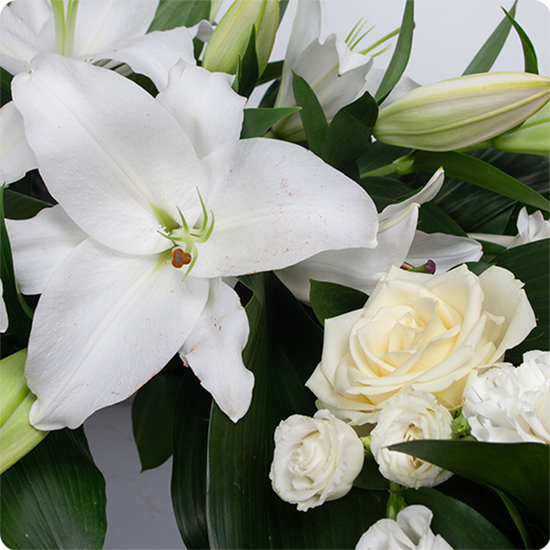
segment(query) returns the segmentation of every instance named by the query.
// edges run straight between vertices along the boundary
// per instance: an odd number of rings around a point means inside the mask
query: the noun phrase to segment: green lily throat
[[[177,208],[180,218],[180,224],[174,221],[169,215],[164,212],[156,211],[157,216],[165,228],[165,232],[160,232],[161,235],[169,240],[173,244],[173,248],[161,255],[162,259],[167,262],[170,259],[172,266],[179,269],[184,266],[188,266],[184,276],[185,279],[194,266],[198,258],[198,249],[196,245],[200,243],[205,243],[210,237],[214,228],[215,220],[213,212],[208,213],[202,197],[197,189],[202,211],[202,221],[200,225],[190,228],[181,210]],[[167,252],[171,252],[171,258],[165,258]]]
[[[74,37],[78,4],[79,0],[68,0],[67,12],[65,13],[63,0],[51,0],[54,16],[56,43],[56,53],[68,57],[73,56]]]

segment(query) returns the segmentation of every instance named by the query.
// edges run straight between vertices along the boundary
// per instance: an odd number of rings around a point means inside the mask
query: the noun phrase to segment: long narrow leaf
[[[376,93],[374,97],[378,104],[380,105],[393,89],[399,81],[407,66],[411,51],[414,27],[414,0],[407,0],[400,29],[399,35],[392,58]]]
[[[199,381],[189,369],[183,380],[177,398],[175,409],[173,437],[174,452],[171,491],[174,512],[179,529],[186,548],[210,548],[209,544],[206,519],[207,447],[209,421],[212,399],[209,393],[201,387]]]
[[[292,414],[305,414],[310,416],[315,413],[314,395],[303,385],[321,357],[322,333],[309,318],[300,305],[271,273],[246,279],[254,287],[255,295],[247,307],[251,333],[244,355],[245,364],[255,373],[255,384],[251,406],[244,418],[234,425],[216,406],[212,412],[210,423],[208,465],[208,524],[210,545],[215,548],[354,548],[362,533],[373,523],[384,516],[387,492],[354,488],[344,497],[303,513],[296,510],[296,506],[282,501],[272,489],[269,476],[274,447],[273,434],[278,423]]]
[[[244,109],[244,117],[241,135],[241,139],[257,137],[262,137],[275,124],[287,116],[301,109],[298,107],[284,107],[280,108],[266,108]]]
[[[508,18],[520,37],[524,54],[525,72],[536,74],[538,74],[538,64],[535,49],[530,39],[523,29],[517,22],[512,15],[502,8]]]
[[[320,157],[328,130],[328,123],[321,105],[314,92],[309,85],[306,80],[293,72],[293,90],[297,105],[301,107],[300,114],[307,140],[310,149]]]
[[[9,469],[1,476],[2,490],[0,495],[1,527],[2,541],[11,549],[72,549],[77,548],[98,549],[102,548],[106,532],[106,505],[105,482],[102,475],[94,464],[82,428],[75,430],[64,430],[50,433],[35,449]]]
[[[455,550],[464,549],[510,549],[515,548],[506,537],[484,517],[478,512],[461,501],[445,495],[435,489],[422,487],[417,490],[411,489],[403,491],[401,494],[409,504],[420,504],[429,508],[434,514],[431,526],[435,534],[440,534]]]
[[[491,68],[496,60],[502,49],[510,32],[511,26],[509,19],[505,17],[484,44],[465,70],[463,75],[478,73],[488,72]],[[515,16],[517,1],[516,0],[509,12],[512,16]]]
[[[442,166],[445,170],[446,176],[467,182],[495,192],[518,201],[522,203],[545,211],[550,213],[550,201],[531,188],[493,166],[474,157],[465,154],[454,152],[437,153],[433,152],[419,151],[415,157],[414,162],[414,169],[418,171],[432,173]]]
[[[391,450],[406,453],[439,466],[478,483],[484,483],[501,490],[519,500],[530,512],[541,528],[547,532],[549,520],[549,493],[550,449],[547,445],[536,443],[485,443],[474,441],[417,440],[391,446]]]
[[[171,29],[182,26],[191,27],[205,19],[209,19],[211,4],[211,0],[164,0],[159,6],[148,31],[149,32],[157,30],[162,31]]]

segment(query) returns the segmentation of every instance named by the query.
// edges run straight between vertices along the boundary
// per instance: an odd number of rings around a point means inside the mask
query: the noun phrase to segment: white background
[[[170,496],[171,460],[156,470],[140,473],[140,465],[131,430],[131,403],[127,402],[97,412],[86,422],[85,427],[92,453],[98,466],[106,478],[108,502],[107,506],[108,526],[105,549],[170,549],[183,548],[172,510]],[[416,25],[412,52],[407,74],[419,83],[424,84],[460,75],[502,18],[501,4],[509,10],[513,0],[417,0],[415,10]],[[362,42],[363,49],[399,26],[405,4],[404,0],[327,0],[326,34],[336,32],[343,40],[361,17],[369,18],[365,29],[376,23],[375,29]],[[520,0],[515,17],[533,41],[539,58],[539,72],[550,76],[550,13],[546,4],[533,0]],[[520,41],[513,30],[505,47],[493,70],[522,71],[523,59]],[[273,51],[272,60],[283,59],[295,9],[294,0],[291,1]],[[375,59],[375,66],[385,68],[391,57],[391,51]],[[222,13],[231,2],[226,0],[222,8]]]

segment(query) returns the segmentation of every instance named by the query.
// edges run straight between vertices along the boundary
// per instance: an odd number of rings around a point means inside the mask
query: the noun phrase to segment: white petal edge
[[[52,275],[65,259],[87,236],[67,215],[60,206],[42,209],[34,218],[23,220],[5,220],[13,257],[15,276],[22,293],[30,295],[42,293],[47,283]]]
[[[11,100],[0,109],[0,183],[9,184],[20,179],[30,170],[37,168],[37,160],[25,137],[23,119]]]
[[[180,352],[200,381],[202,386],[211,394],[219,407],[234,423],[245,415],[250,405],[254,383],[254,375],[243,365],[242,352],[248,340],[249,328],[247,316],[235,291],[219,279],[211,279],[210,284],[209,297],[203,312]]]
[[[50,192],[74,221],[88,234],[109,247],[125,252],[143,254],[159,252],[167,248],[168,241],[158,233],[163,227],[155,213],[155,208],[168,213],[175,220],[179,220],[178,205],[192,226],[201,213],[197,187],[205,194],[208,190],[200,164],[192,145],[175,119],[144,90],[129,80],[113,72],[79,61],[47,53],[33,59],[34,70],[28,75],[15,76],[12,86],[15,104],[23,116],[27,139],[37,158],[40,172]]]
[[[129,1],[109,0],[79,0],[74,37],[73,56],[85,55],[110,49],[114,44],[144,35],[152,22],[160,0],[133,0]]]
[[[1,279],[0,282],[0,333],[4,333],[7,329],[9,324],[8,320],[8,316],[6,306],[3,297],[3,287]]]
[[[135,73],[144,74],[150,78],[158,90],[162,90],[167,87],[170,69],[181,59],[190,64],[195,64],[192,38],[188,28],[180,27],[171,30],[163,31],[154,31],[143,36],[138,37],[125,42],[115,44],[112,49],[82,57],[84,61],[91,62],[101,59],[112,59],[123,62],[129,65]]]
[[[427,234],[421,231],[416,231],[406,262],[414,266],[420,266],[425,264],[429,259],[435,262],[436,270],[435,274],[443,273],[458,265],[469,262],[477,262],[483,254],[481,245],[473,239],[440,233]]]
[[[30,414],[30,422],[39,429],[48,430],[78,426],[96,410],[127,398],[165,366],[188,337],[205,305],[208,291],[208,282],[203,280],[181,281],[181,274],[170,265],[160,265],[157,256],[129,256],[108,249],[88,238],[76,248],[57,270],[44,291],[34,314],[25,372],[29,387],[37,397]]]
[[[209,277],[237,275],[283,268],[325,250],[375,246],[378,223],[376,208],[367,193],[356,183],[322,161],[312,153],[296,145],[274,140],[258,138],[239,141],[216,151],[202,161],[213,187],[211,196],[205,198],[206,205],[215,214],[215,226],[210,239],[199,247],[199,258],[192,275]]]
[[[170,72],[169,83],[167,88],[157,96],[157,100],[176,118],[194,146],[199,158],[203,158],[223,146],[239,140],[243,121],[243,110],[247,99],[238,95],[231,87],[233,78],[225,73],[212,73],[202,68],[180,61]]]
[[[322,252],[295,265],[276,272],[276,274],[298,299],[305,302],[309,302],[310,280],[336,283],[371,294],[381,277],[385,275],[392,265],[401,266],[405,261],[415,234],[418,216],[418,205],[412,204],[405,211],[381,228],[377,235],[378,245],[374,248],[357,248],[342,250]]]

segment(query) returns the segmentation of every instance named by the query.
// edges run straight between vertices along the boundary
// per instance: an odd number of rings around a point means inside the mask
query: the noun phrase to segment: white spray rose
[[[390,480],[405,486],[416,488],[425,486],[430,487],[438,485],[451,477],[452,473],[430,463],[418,459],[408,454],[394,451],[387,449],[391,445],[413,440],[432,439],[452,439],[452,416],[446,408],[439,404],[433,395],[420,391],[412,391],[407,393],[400,393],[389,399],[380,414],[378,422],[371,434],[371,450],[383,476]]]
[[[353,429],[345,423],[337,419],[328,411],[320,410],[312,418],[295,414],[279,424],[274,435],[276,447],[270,473],[273,488],[280,498],[292,504],[297,504],[298,511],[304,511],[321,505],[326,501],[334,500],[342,497],[348,493],[355,479],[362,469],[364,458],[364,446]]]
[[[363,535],[356,546],[356,550],[454,550],[440,535],[436,535],[429,529],[434,514],[427,507],[420,505],[412,505],[401,511],[397,516],[396,521],[389,519],[382,519],[375,523]]]
[[[493,266],[478,277],[463,265],[444,274],[436,275],[409,272],[393,267],[385,278],[380,281],[364,308],[326,321],[322,360],[306,384],[319,398],[318,407],[330,409],[338,417],[356,425],[377,421],[379,412],[390,397],[404,390],[415,389],[434,394],[440,403],[451,409],[461,405],[464,390],[476,376],[478,368],[490,365],[502,359],[504,352],[522,342],[536,324],[534,313],[520,282],[508,270]]]
[[[507,365],[495,366],[476,379],[473,385],[465,392],[463,414],[467,418],[472,430],[472,435],[481,441],[492,442],[536,442],[550,444],[550,352],[534,350],[524,354],[524,362],[518,368]]]

